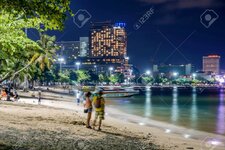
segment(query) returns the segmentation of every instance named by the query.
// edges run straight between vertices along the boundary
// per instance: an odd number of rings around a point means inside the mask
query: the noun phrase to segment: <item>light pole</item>
[[[64,62],[64,58],[60,57],[62,58],[58,58],[58,60],[60,63],[60,74],[62,71],[62,63]]]
[[[130,84],[130,77],[127,78],[128,84]]]
[[[176,81],[177,76],[178,78],[179,73],[178,72],[174,72],[172,73],[173,79],[172,84],[174,82],[177,84],[175,81]]]
[[[195,74],[197,73],[193,73],[192,75],[194,81],[195,80],[197,75]]]
[[[113,68],[114,67],[109,67],[110,75],[112,74]]]
[[[81,64],[80,62],[76,62],[77,69],[78,71]]]
[[[173,72],[173,77],[175,77],[175,78],[179,75],[178,72]]]
[[[97,65],[94,65],[95,70],[96,74],[98,74],[97,69]]]
[[[145,73],[141,74],[139,78],[136,80],[136,84],[138,84],[138,80],[144,75],[150,75],[151,73],[150,69],[149,71],[148,69]]]

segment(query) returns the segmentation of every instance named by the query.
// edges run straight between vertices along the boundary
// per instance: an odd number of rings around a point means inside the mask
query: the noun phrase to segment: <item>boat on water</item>
[[[129,88],[113,87],[98,87],[98,89],[103,91],[104,94],[103,97],[108,98],[120,98],[131,97],[139,94],[139,91],[138,90],[134,90]]]

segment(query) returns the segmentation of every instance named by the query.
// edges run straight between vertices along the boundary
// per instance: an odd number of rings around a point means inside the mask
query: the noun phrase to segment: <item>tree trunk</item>
[[[31,61],[30,63],[29,63],[24,67],[14,73],[13,74],[9,72],[1,79],[0,78],[0,83],[4,82],[6,80],[11,78],[12,77],[13,78],[21,72],[29,67],[32,63]]]

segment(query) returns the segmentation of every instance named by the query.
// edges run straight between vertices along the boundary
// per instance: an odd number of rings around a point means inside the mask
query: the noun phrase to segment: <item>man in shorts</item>
[[[98,130],[101,131],[102,120],[104,120],[105,108],[105,101],[103,97],[102,98],[103,92],[104,91],[99,91],[93,98],[93,103],[95,107],[95,117],[93,127],[95,128],[96,121],[99,119],[99,123]]]

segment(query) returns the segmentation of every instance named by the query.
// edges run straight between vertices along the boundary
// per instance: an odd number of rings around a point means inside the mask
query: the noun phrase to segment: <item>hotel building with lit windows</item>
[[[220,72],[220,56],[218,55],[209,55],[207,56],[203,56],[203,71],[206,73],[215,74],[219,74]]]
[[[127,55],[127,34],[125,28],[126,24],[124,23],[117,23],[113,24],[110,22],[96,22],[91,24],[90,35],[89,40],[90,38],[89,45],[89,57],[82,61],[82,65],[86,66],[89,65],[89,66],[94,65],[98,67],[98,71],[103,71],[101,72],[107,71],[109,67],[113,67],[115,72],[119,72],[124,73],[129,65],[127,59],[126,61]]]
[[[59,58],[64,58],[65,62],[64,62],[63,68],[68,69],[76,69],[75,62],[81,62],[80,68],[87,70],[92,70],[96,72],[109,73],[109,68],[113,68],[113,72],[123,73],[127,78],[131,76],[132,69],[132,65],[129,64],[129,57],[127,57],[127,34],[125,29],[126,25],[125,23],[117,23],[113,24],[110,22],[97,22],[91,24],[90,32],[88,37],[80,37],[80,41],[73,41],[59,42],[55,43],[60,47],[60,49],[57,54]]]

